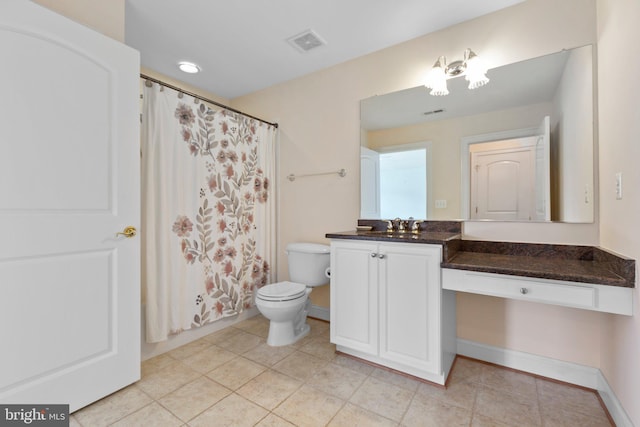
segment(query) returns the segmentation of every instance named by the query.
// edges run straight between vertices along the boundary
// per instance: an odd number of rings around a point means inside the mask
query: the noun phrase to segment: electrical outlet
[[[584,189],[584,202],[585,204],[589,204],[590,202],[590,196],[589,185],[587,184]]]
[[[439,209],[442,209],[447,207],[447,200],[435,200],[435,207]]]
[[[622,186],[622,174],[623,173],[619,172],[615,174],[615,185],[616,199],[620,201],[623,197]]]

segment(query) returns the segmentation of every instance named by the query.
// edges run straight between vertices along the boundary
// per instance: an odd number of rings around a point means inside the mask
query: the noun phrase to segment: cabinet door
[[[331,245],[331,297],[330,306],[331,320],[330,324],[331,336],[331,342],[340,345],[369,354],[377,355],[378,343],[378,307],[377,274],[378,258],[371,255],[377,254],[377,244],[363,242],[333,241]]]
[[[433,373],[440,373],[441,369],[440,336],[441,300],[440,275],[441,247],[409,244],[405,245],[381,244],[378,252],[384,256],[379,262],[380,312],[380,358],[407,365]]]

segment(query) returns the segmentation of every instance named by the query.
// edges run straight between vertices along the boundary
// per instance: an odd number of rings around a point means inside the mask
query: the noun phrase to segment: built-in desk
[[[579,308],[628,315],[633,315],[633,301],[632,294],[635,287],[635,261],[620,256],[596,247],[580,246],[474,241],[459,240],[451,243],[447,251],[448,257],[442,263],[442,289]]]

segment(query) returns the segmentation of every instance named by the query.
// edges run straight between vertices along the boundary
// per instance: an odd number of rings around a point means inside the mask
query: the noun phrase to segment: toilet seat
[[[276,283],[265,286],[259,289],[257,293],[257,298],[266,301],[287,301],[299,298],[306,295],[306,286],[302,284],[287,281]]]

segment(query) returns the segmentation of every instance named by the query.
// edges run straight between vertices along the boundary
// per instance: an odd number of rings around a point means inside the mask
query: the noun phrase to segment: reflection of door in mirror
[[[474,144],[471,148],[471,206],[470,219],[519,220],[529,221],[535,218],[533,191],[535,183],[536,137],[530,137],[511,140]]]
[[[536,142],[535,175],[535,220],[542,221],[551,221],[551,146],[550,123],[550,117],[545,115],[538,129],[538,134]]]
[[[466,157],[470,159],[469,178],[469,196],[470,200],[469,211],[463,214],[467,218],[485,220],[549,221],[551,217],[550,178],[550,121],[547,115],[538,128],[516,130],[500,133],[503,135],[513,133],[513,137],[497,140],[489,135],[478,135],[478,141],[466,141],[463,145],[468,153]]]
[[[510,221],[549,221],[551,217],[552,200],[551,195],[552,178],[551,173],[551,144],[550,121],[548,116],[543,118],[538,127],[512,130],[495,133],[478,135],[462,138],[460,150],[465,154],[461,156],[462,184],[463,203],[462,217],[472,219]],[[510,154],[525,150],[529,151],[527,159]],[[529,192],[523,195],[522,191]]]

